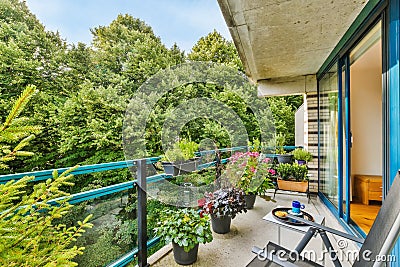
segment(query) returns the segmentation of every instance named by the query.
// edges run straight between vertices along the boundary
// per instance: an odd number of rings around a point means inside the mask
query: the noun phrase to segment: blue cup
[[[300,214],[300,209],[304,209],[305,207],[305,205],[300,203],[299,201],[293,201],[292,204],[292,213],[296,214]]]

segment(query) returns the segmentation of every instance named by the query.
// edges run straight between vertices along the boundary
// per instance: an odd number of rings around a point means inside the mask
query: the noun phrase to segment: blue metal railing
[[[122,161],[105,163],[88,165],[80,166],[72,172],[70,173],[74,175],[79,175],[99,172],[111,170],[121,169],[135,166],[136,160],[128,160],[126,161]],[[54,169],[50,170],[45,170],[32,172],[28,172],[16,174],[0,175],[0,183],[5,183],[11,180],[18,180],[24,177],[29,176],[33,176],[36,178],[32,181],[39,181],[48,179],[53,178],[52,172],[53,174]],[[159,157],[146,158],[147,164],[157,163],[160,159]],[[59,175],[64,172],[71,168],[60,168],[56,169]]]

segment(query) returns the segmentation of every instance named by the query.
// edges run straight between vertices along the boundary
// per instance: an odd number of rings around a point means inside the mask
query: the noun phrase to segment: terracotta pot
[[[299,181],[301,182],[291,180],[287,180],[277,179],[278,187],[281,190],[293,191],[300,192],[307,192],[308,190],[308,181]]]

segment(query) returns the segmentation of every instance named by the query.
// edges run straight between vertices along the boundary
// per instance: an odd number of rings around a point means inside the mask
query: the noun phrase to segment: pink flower
[[[206,199],[204,198],[200,198],[202,199],[198,199],[197,203],[198,201],[198,206],[201,207],[203,207],[205,205],[206,201]]]
[[[262,162],[265,163],[269,163],[270,162],[270,158],[264,158]]]
[[[256,171],[256,169],[252,166],[251,165],[250,170],[251,172],[255,173]]]
[[[273,169],[269,169],[268,171],[271,175],[275,175],[276,173],[277,172]]]

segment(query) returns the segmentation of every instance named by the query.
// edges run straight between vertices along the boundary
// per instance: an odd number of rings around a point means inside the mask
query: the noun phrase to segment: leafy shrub
[[[219,217],[222,216],[231,216],[233,220],[233,218],[239,213],[243,212],[247,212],[246,206],[244,198],[244,194],[243,190],[234,188],[224,188],[216,191],[212,193],[205,193],[205,203],[203,206],[203,210],[208,214],[213,214]]]
[[[278,176],[284,180],[287,180],[291,178],[293,174],[292,164],[288,163],[282,163],[277,166],[276,170],[278,174]]]
[[[210,222],[208,216],[201,215],[196,211],[192,209],[188,209],[183,209],[166,211],[161,217],[158,226],[155,230],[156,234],[162,238],[168,243],[172,241],[182,247],[187,252],[194,248],[196,244],[211,242],[213,238],[210,226]]]
[[[292,171],[293,177],[294,177],[296,181],[305,181],[307,179],[308,169],[306,165],[300,165],[296,163],[295,162],[292,166]]]
[[[183,139],[176,143],[175,143],[172,149],[168,149],[165,153],[161,160],[162,161],[174,162],[188,160],[195,157],[195,152],[199,149],[199,145],[194,142],[190,141],[185,140],[187,139]]]
[[[298,160],[303,160],[308,162],[312,160],[312,154],[306,150],[301,148],[297,148],[292,152],[295,159]]]

